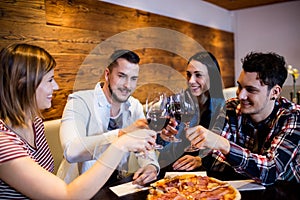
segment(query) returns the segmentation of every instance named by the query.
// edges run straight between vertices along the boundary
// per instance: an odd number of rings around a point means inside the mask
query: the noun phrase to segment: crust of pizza
[[[147,197],[147,200],[167,200],[171,199],[182,200],[207,199],[237,200],[241,200],[241,196],[238,190],[226,182],[221,181],[215,178],[204,176],[199,176],[191,174],[187,174],[183,175],[172,177],[167,177],[163,179],[159,180],[152,184]]]

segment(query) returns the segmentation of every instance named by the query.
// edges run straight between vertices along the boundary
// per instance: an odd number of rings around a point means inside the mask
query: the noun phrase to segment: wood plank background
[[[0,2],[0,49],[10,44],[23,42],[37,45],[43,47],[53,55],[57,62],[55,70],[55,77],[60,89],[54,93],[53,107],[43,112],[45,119],[47,120],[60,118],[68,95],[75,90],[90,89],[94,88],[95,83],[100,80],[107,63],[107,58],[115,49],[122,48],[131,49],[138,53],[141,59],[141,67],[138,87],[134,94],[143,104],[150,88],[154,88],[158,90],[166,89],[171,91],[175,88],[185,86],[185,67],[188,58],[196,52],[204,49],[213,53],[219,61],[223,80],[225,87],[234,86],[234,48],[233,33],[215,29],[143,11],[94,0],[7,0]]]

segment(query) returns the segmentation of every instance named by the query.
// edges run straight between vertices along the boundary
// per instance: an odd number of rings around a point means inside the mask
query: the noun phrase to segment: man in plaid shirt
[[[258,53],[252,52],[243,59],[243,69],[237,81],[238,84],[237,97],[227,101],[226,106],[225,126],[216,135],[213,131],[208,130],[201,126],[193,127],[187,130],[188,139],[197,147],[214,149],[213,156],[216,160],[211,166],[211,170],[220,170],[220,161],[225,162],[235,169],[235,171],[242,173],[260,182],[264,185],[269,185],[274,183],[279,180],[300,182],[300,106],[291,102],[285,98],[280,96],[283,84],[287,77],[287,71],[284,58],[274,53]],[[219,116],[220,119],[224,119],[224,116]]]

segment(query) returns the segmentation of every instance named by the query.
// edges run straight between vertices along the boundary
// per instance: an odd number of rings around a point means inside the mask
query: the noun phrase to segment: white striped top
[[[0,165],[5,162],[22,157],[29,156],[34,160],[42,167],[50,172],[54,173],[54,161],[45,137],[44,130],[44,126],[41,118],[35,118],[33,125],[35,141],[35,147],[33,147],[6,126],[2,120],[0,120]],[[17,191],[4,182],[0,178],[0,199],[29,199]]]

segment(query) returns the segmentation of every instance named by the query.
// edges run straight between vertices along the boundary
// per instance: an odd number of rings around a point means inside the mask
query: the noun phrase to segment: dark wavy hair
[[[245,72],[257,72],[260,80],[263,84],[267,85],[269,90],[275,86],[276,85],[280,85],[278,86],[282,87],[287,77],[288,73],[286,67],[286,63],[284,57],[281,56],[273,52],[267,53],[255,52],[251,52],[245,56],[246,57],[242,59],[242,63],[243,63],[242,67]]]

